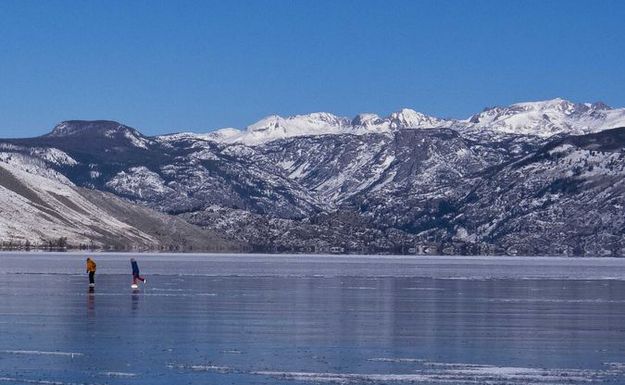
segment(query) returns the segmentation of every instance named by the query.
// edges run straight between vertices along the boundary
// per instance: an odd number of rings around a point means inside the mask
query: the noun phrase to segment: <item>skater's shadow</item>
[[[138,290],[133,290],[133,291],[131,295],[131,310],[134,316],[138,310],[139,308],[140,299],[140,295]]]
[[[88,318],[93,318],[95,315],[95,290],[93,287],[89,287],[87,297],[87,314]]]

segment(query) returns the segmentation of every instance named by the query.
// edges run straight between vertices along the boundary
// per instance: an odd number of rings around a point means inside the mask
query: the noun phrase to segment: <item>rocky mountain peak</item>
[[[132,128],[115,121],[103,120],[94,120],[90,121],[86,120],[69,120],[58,123],[47,136],[56,137],[63,137],[89,134],[94,135],[103,135],[108,136],[120,133],[130,132],[138,136],[142,136],[139,132]]]
[[[597,102],[591,104],[591,108],[595,110],[611,110],[612,108],[608,105],[605,103],[601,101],[597,101]]]
[[[383,124],[384,120],[376,114],[370,113],[362,113],[355,116],[351,121],[351,125],[357,127],[368,127],[377,126]]]
[[[334,115],[330,113],[320,112],[284,117],[277,115],[270,115],[247,127],[247,132],[259,132],[271,130],[286,133],[293,131],[313,131],[315,130],[324,131],[330,128],[340,127],[346,124],[346,119]]]
[[[390,122],[390,127],[394,129],[401,128],[429,128],[438,127],[445,122],[441,119],[435,117],[429,116],[411,109],[405,108],[393,113],[387,118]]]
[[[103,138],[101,137],[117,140],[124,140],[137,147],[146,148],[146,144],[150,141],[145,136],[135,129],[115,121],[103,120],[68,120],[57,124],[51,132],[44,137],[59,138],[68,137]]]

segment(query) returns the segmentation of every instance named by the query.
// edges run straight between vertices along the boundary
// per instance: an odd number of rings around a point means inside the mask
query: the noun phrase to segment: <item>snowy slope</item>
[[[451,220],[461,237],[479,243],[496,245],[512,254],[554,254],[603,256],[608,255],[625,256],[625,129],[616,129],[593,134],[566,137],[551,142],[538,151],[509,164],[484,178],[471,194],[473,198],[464,202]]]
[[[32,244],[43,244],[64,237],[74,244],[88,244],[95,239],[95,244],[104,245],[108,238],[115,237],[127,240],[131,239],[139,245],[156,244],[156,239],[110,216],[96,205],[83,198],[73,185],[61,176],[54,178],[42,177],[43,172],[32,164],[22,168],[15,163],[0,162],[0,198],[2,215],[0,217],[0,240],[28,241]]]
[[[65,238],[66,244],[73,247],[83,246],[122,249],[157,249],[174,247],[175,250],[233,250],[239,246],[232,243],[223,241],[210,232],[202,230],[179,219],[122,201],[114,195],[78,188],[64,176],[50,168],[50,164],[59,165],[59,159],[66,163],[72,164],[70,156],[57,149],[34,149],[36,157],[25,156],[21,153],[0,152],[0,244],[8,248],[25,245],[47,247],[51,244],[57,246],[60,238]],[[49,163],[42,162],[40,158],[47,159]]]
[[[249,126],[243,131],[230,128],[222,129],[210,134],[210,138],[226,143],[241,143],[249,145],[255,145],[270,141],[294,137],[312,135],[338,134],[347,132],[350,128],[349,120],[341,118],[329,113],[311,113],[313,114],[291,116],[284,118],[277,115],[268,116],[257,122]]]

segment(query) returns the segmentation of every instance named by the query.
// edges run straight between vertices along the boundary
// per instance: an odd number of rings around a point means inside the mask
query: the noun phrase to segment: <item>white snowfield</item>
[[[496,132],[539,136],[546,137],[561,134],[581,135],[596,132],[607,129],[625,126],[625,108],[613,109],[602,103],[573,103],[564,99],[559,98],[551,100],[538,102],[531,102],[514,104],[508,107],[496,107],[475,115],[467,121],[467,130],[480,131],[488,130]]]
[[[431,128],[453,128],[462,133],[473,134],[480,133],[503,134],[516,134],[546,137],[564,133],[576,135],[596,132],[607,129],[625,126],[625,108],[611,108],[602,103],[575,103],[559,98],[553,100],[519,103],[504,107],[489,108],[478,114],[463,120],[438,118],[405,108],[384,117],[369,113],[360,114],[352,119],[322,112],[285,117],[271,115],[241,130],[233,128],[226,128],[205,134],[184,133],[161,137],[161,140],[178,139],[185,137],[214,141],[222,143],[240,143],[253,146],[277,140],[303,136],[342,134],[362,135],[372,133],[387,133],[404,128],[424,129]]]
[[[333,135],[344,134],[361,135],[373,133],[389,133],[396,129],[405,128],[424,128],[449,127],[453,125],[454,121],[440,119],[423,114],[410,109],[403,109],[386,117],[382,118],[375,114],[360,114],[352,120],[323,112],[285,117],[274,115],[267,117],[249,126],[244,130],[239,130],[232,128],[221,129],[205,135],[199,135],[200,138],[212,140],[224,143],[240,143],[251,146],[258,145],[276,140],[296,137],[318,135]]]

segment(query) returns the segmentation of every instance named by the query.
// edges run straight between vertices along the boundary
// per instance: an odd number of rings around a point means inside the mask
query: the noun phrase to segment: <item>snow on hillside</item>
[[[135,146],[140,148],[147,149],[148,140],[137,135],[133,132],[129,131],[125,131],[123,135],[127,139]]]
[[[58,149],[54,148],[34,148],[30,150],[30,155],[34,156],[43,160],[50,164],[56,165],[58,166],[62,165],[73,166],[77,165],[77,161],[70,156],[64,152]]]
[[[128,171],[122,171],[113,177],[106,185],[109,188],[122,195],[132,195],[140,198],[149,195],[161,195],[175,192],[165,185],[165,181],[156,173],[143,166],[130,168]]]
[[[36,175],[67,185],[73,185],[64,175],[47,166],[56,166],[67,165],[72,166],[78,163],[73,158],[64,152],[55,148],[32,148],[28,149],[17,146],[2,144],[0,147],[0,165],[10,166],[17,170]]]
[[[11,160],[4,157],[0,160],[0,241],[9,240],[13,242],[29,242],[33,244],[44,244],[48,241],[54,241],[64,236],[72,244],[89,244],[91,240],[109,237],[134,237],[142,243],[156,243],[155,239],[112,217],[82,196],[68,179],[59,175],[51,175],[54,171],[48,168],[43,169],[34,161],[22,163],[19,154],[13,154]]]

